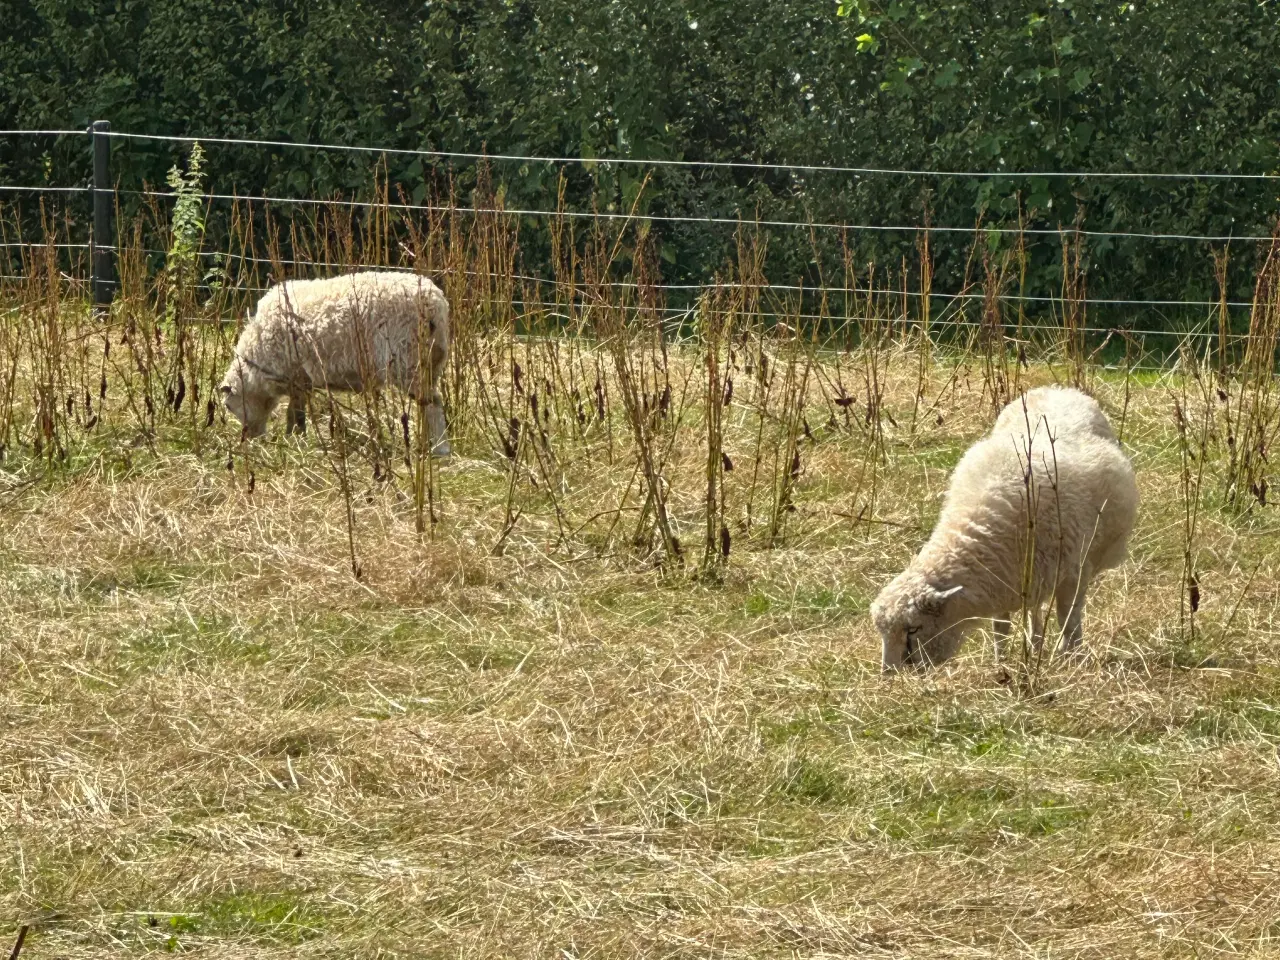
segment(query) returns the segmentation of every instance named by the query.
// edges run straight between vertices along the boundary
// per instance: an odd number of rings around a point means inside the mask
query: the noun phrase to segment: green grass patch
[[[1025,840],[1050,836],[1081,825],[1090,818],[1090,811],[1071,798],[1043,789],[1013,787],[994,778],[984,778],[985,782],[959,777],[937,783],[930,781],[898,788],[883,809],[875,811],[871,824],[872,831],[895,839],[926,846],[958,845],[968,848],[989,844],[999,838]]]
[[[1221,742],[1260,741],[1275,742],[1280,740],[1280,706],[1258,700],[1229,697],[1209,706],[1200,706],[1187,724],[1186,731],[1191,738]]]
[[[838,806],[847,806],[857,801],[857,794],[846,775],[833,763],[827,759],[803,754],[786,764],[773,790],[775,796],[786,801],[807,805]]]
[[[285,893],[246,892],[217,897],[182,906],[181,911],[159,916],[151,915],[138,921],[159,941],[164,952],[184,952],[212,941],[236,941],[267,945],[299,945],[322,934],[326,917],[311,902],[301,897]]]
[[[172,615],[163,625],[126,632],[120,638],[120,666],[128,673],[205,668],[221,663],[234,663],[251,666],[261,666],[273,660],[273,648],[267,629],[247,627],[221,616]]]

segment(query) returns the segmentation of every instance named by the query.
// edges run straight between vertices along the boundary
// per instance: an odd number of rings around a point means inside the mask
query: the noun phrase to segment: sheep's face
[[[964,639],[965,618],[957,616],[952,600],[963,592],[961,585],[940,590],[924,582],[900,583],[896,581],[886,588],[872,605],[871,613],[882,640],[882,667],[885,672],[893,672],[903,668],[923,668],[942,663],[955,655]]]
[[[242,424],[245,437],[253,438],[265,434],[267,421],[280,398],[265,388],[265,384],[257,382],[262,379],[243,363],[234,358],[219,389],[226,409]]]

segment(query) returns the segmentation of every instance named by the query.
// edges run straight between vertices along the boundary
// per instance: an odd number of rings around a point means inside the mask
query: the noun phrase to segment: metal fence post
[[[115,241],[113,226],[114,198],[110,175],[110,125],[108,121],[94,121],[90,129],[93,157],[93,222],[91,260],[91,283],[94,306],[108,307],[113,297],[115,285],[114,259]]]

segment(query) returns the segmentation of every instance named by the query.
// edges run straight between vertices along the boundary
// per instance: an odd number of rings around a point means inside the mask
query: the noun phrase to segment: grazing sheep
[[[927,543],[907,567],[877,597],[870,610],[883,642],[882,663],[885,671],[940,663],[955,655],[975,618],[993,617],[998,648],[1010,629],[1009,614],[1024,607],[1024,582],[1031,584],[1025,603],[1032,616],[1033,642],[1038,646],[1043,636],[1045,602],[1054,596],[1064,652],[1075,649],[1082,639],[1082,616],[1088,584],[1098,572],[1122,564],[1135,518],[1138,496],[1133,469],[1096,402],[1073,388],[1035,388],[1003,409],[990,435],[971,446],[955,469],[941,515]],[[1034,506],[1034,530],[1029,530],[1028,484]],[[1033,546],[1031,577],[1026,577],[1026,561]]]
[[[450,452],[438,387],[449,344],[449,307],[441,291],[428,279],[407,272],[365,271],[321,280],[292,280],[275,286],[259,300],[254,316],[242,332],[220,389],[228,411],[242,423],[246,437],[261,436],[273,409],[282,397],[289,396],[288,431],[304,432],[306,395],[312,388],[360,391],[369,385],[395,384],[416,398],[425,415],[434,454],[444,456]],[[421,357],[427,361],[427,377],[421,377],[419,331],[425,329],[428,343],[421,345]]]

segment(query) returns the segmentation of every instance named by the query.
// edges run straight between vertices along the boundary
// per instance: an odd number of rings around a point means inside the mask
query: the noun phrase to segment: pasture
[[[856,301],[837,334],[820,338],[797,304],[767,324],[759,300],[728,287],[708,290],[682,330],[667,336],[643,289],[596,284],[560,312],[519,313],[515,283],[479,287],[463,270],[443,271],[457,326],[448,382],[452,459],[425,458],[412,410],[397,396],[315,396],[306,436],[286,437],[278,414],[266,439],[246,442],[210,399],[234,332],[190,287],[157,301],[122,258],[122,294],[109,314],[95,318],[50,269],[7,291],[0,382],[0,602],[4,679],[0,687],[0,917],[28,929],[23,956],[89,957],[167,952],[209,957],[558,956],[1138,957],[1268,955],[1280,937],[1280,658],[1276,620],[1280,540],[1265,484],[1274,429],[1275,288],[1263,286],[1250,335],[1223,353],[1086,351],[1080,330],[1046,341],[989,312],[975,334],[933,340],[895,320],[893,298]],[[1085,614],[1085,659],[1065,664],[1024,652],[998,665],[984,628],[944,670],[883,678],[868,603],[928,535],[954,462],[1022,386],[1082,382],[1106,409],[1136,467],[1143,502],[1128,564],[1101,579]]]

